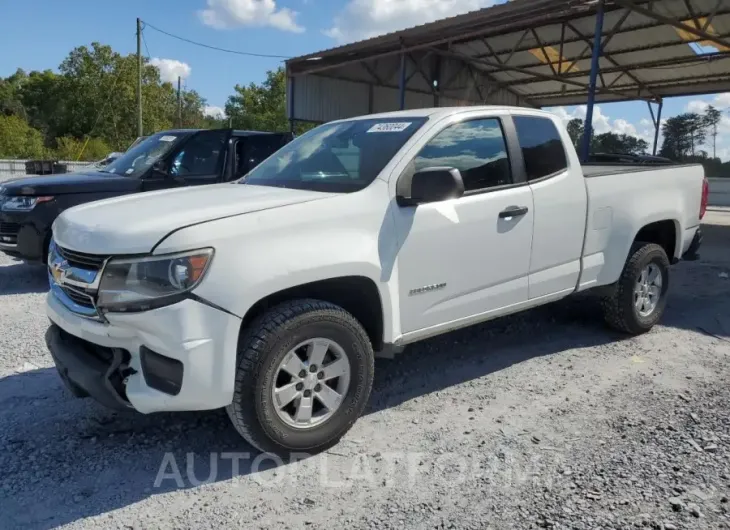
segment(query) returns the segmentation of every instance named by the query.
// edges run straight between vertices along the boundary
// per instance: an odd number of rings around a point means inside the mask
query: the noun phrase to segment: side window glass
[[[182,148],[174,157],[170,168],[172,174],[179,177],[209,177],[215,180],[218,176],[219,162],[224,151],[227,132],[222,130],[219,131],[206,131],[198,133],[190,140],[184,144]]]
[[[474,191],[512,183],[511,171],[506,144],[500,121],[494,118],[473,120],[455,124],[438,133],[417,155],[414,161],[416,172],[431,167],[449,167],[458,169],[461,173],[466,191]]]
[[[564,147],[558,131],[552,120],[546,118],[523,116],[514,116],[514,121],[520,146],[522,151],[528,181],[554,174],[567,169],[567,160]]]
[[[263,134],[239,137],[236,142],[235,152],[236,158],[236,165],[235,178],[240,178],[246,174],[275,152],[282,147],[283,139],[280,134],[272,135]]]

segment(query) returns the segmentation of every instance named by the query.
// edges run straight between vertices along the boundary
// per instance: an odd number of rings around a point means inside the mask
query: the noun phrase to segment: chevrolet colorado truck
[[[0,251],[31,261],[45,261],[50,240],[52,223],[61,212],[70,207],[102,199],[128,194],[191,185],[218,183],[237,179],[292,138],[289,133],[269,133],[250,131],[213,130],[169,130],[136,140],[125,153],[107,157],[102,164],[93,164],[78,173],[29,177],[0,182]]]
[[[415,341],[592,290],[602,302],[608,324],[631,335],[646,332],[660,319],[666,305],[672,262],[697,255],[701,240],[699,228],[708,196],[701,165],[656,167],[582,166],[560,119],[544,111],[496,106],[412,110],[343,120],[321,125],[289,143],[236,182],[195,189],[179,189],[114,198],[68,209],[55,221],[48,268],[52,288],[47,297],[47,313],[52,323],[45,338],[62,379],[76,396],[90,396],[108,406],[146,413],[226,408],[234,427],[250,444],[265,452],[319,451],[336,443],[363,412],[371,392],[375,356],[391,356]]]

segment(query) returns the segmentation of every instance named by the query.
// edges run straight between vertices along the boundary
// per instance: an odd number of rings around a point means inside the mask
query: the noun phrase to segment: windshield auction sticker
[[[380,123],[373,125],[369,130],[368,128],[367,133],[382,132],[402,132],[410,126],[412,122],[393,122],[389,123]]]
[[[170,142],[174,141],[177,137],[175,136],[171,136],[168,135],[160,137],[159,141],[166,142]]]

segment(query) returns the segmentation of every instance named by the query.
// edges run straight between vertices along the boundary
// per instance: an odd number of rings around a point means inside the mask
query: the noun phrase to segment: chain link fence
[[[0,182],[10,179],[25,177],[29,175],[26,170],[26,163],[32,161],[21,159],[0,159]],[[65,166],[66,172],[69,173],[74,172],[89,166],[92,162],[60,161],[54,161],[53,165],[57,170]],[[46,173],[50,173],[54,172],[52,166],[43,171]],[[33,174],[40,174],[38,173],[30,173]]]

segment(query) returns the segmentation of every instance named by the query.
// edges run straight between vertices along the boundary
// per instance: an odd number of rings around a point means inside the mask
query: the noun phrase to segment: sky
[[[20,67],[27,71],[56,69],[72,48],[96,41],[110,45],[120,53],[133,53],[136,49],[135,25],[137,17],[165,31],[214,46],[249,52],[293,57],[491,5],[502,0],[118,0],[0,0],[0,13],[4,22],[0,37],[0,76],[6,77]],[[163,79],[174,81],[181,75],[186,87],[197,91],[208,101],[208,111],[213,114],[220,112],[235,85],[263,81],[266,72],[282,64],[282,59],[253,57],[228,54],[185,43],[158,32],[149,26],[144,30],[145,44],[142,51],[160,68]],[[653,143],[653,127],[648,109],[644,101],[598,105],[594,112],[594,129],[599,133],[612,131],[637,135]],[[665,99],[662,119],[688,111],[701,111],[710,103],[721,109],[730,109],[730,93],[709,96]],[[723,117],[718,138],[718,156],[730,161],[730,110]],[[585,116],[585,107],[550,108],[565,119]]]

